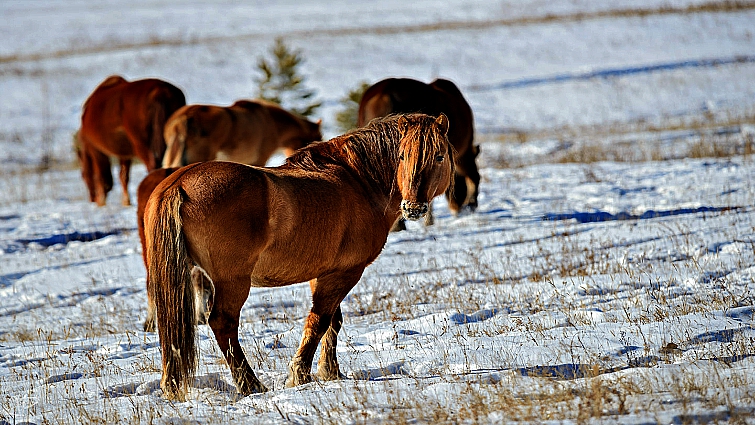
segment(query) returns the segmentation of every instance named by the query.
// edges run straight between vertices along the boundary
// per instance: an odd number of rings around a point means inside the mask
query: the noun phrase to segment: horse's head
[[[449,123],[448,119],[443,113],[436,118],[422,114],[401,115],[398,120],[398,125],[401,136],[399,151],[399,160],[397,174],[397,181],[402,197],[400,208],[403,218],[416,221],[427,213],[430,201],[435,197],[444,193],[452,183],[452,177],[454,172],[453,149],[447,138]]]
[[[314,122],[306,121],[306,129],[307,127],[306,135],[300,147],[303,147],[313,142],[323,140],[321,129],[322,120],[320,119],[313,123]]]
[[[300,122],[298,126],[291,128],[294,129],[287,137],[283,137],[281,142],[287,157],[291,156],[293,152],[314,142],[322,140],[321,126],[322,120],[312,122],[304,118],[300,118]]]

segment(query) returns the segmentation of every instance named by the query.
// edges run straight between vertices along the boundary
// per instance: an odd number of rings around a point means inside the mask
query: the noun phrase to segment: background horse
[[[167,151],[163,162],[165,167],[150,172],[140,184],[137,193],[137,221],[145,266],[147,266],[144,230],[144,208],[149,197],[156,186],[166,177],[181,166],[196,162],[221,159],[252,165],[264,166],[274,152],[281,147],[288,157],[296,150],[312,142],[321,140],[320,121],[313,123],[270,102],[241,100],[228,107],[204,105],[188,105],[181,108],[172,115],[165,127],[165,139],[167,143]],[[154,306],[150,299],[144,326],[145,331],[155,331]],[[201,275],[197,275],[196,288],[203,291],[205,302],[197,305],[206,305],[208,290]],[[204,318],[203,314],[197,314],[200,324]],[[149,274],[147,270],[147,281],[149,286]]]
[[[385,244],[390,229],[399,216],[417,220],[426,213],[429,200],[445,192],[452,183],[453,167],[452,148],[447,138],[448,120],[444,114],[436,118],[421,114],[391,116],[326,142],[316,143],[298,151],[278,168],[257,168],[230,162],[213,161],[190,165],[172,173],[154,190],[145,210],[147,253],[151,283],[148,287],[150,298],[155,301],[163,371],[161,386],[166,397],[182,399],[197,364],[194,293],[190,272],[192,264],[204,270],[215,288],[214,303],[208,321],[241,395],[267,390],[255,376],[238,341],[239,314],[252,286],[277,287],[309,280],[313,304],[305,322],[301,343],[289,366],[287,388],[309,382],[313,358],[322,338],[322,348],[317,371],[320,380],[338,379],[340,375],[336,352],[337,335],[342,325],[340,303],[358,281],[367,265],[376,259]]]
[[[134,157],[141,159],[150,171],[157,168],[161,162],[165,151],[163,133],[165,122],[172,113],[186,104],[185,97],[180,89],[167,82],[156,79],[147,79],[130,82],[119,76],[110,76],[97,87],[84,103],[81,121],[81,127],[78,133],[77,153],[82,166],[82,176],[88,188],[90,201],[95,202],[100,206],[105,204],[107,193],[114,187],[109,156],[118,157],[120,164],[120,179],[123,189],[122,204],[130,205],[128,186],[131,162]]]
[[[241,100],[228,107],[205,105],[188,105],[175,112],[166,125],[164,135],[168,147],[163,162],[163,167],[177,167],[196,162],[214,160],[226,160],[250,165],[263,166],[277,149],[283,148],[288,156],[295,150],[315,141],[323,140],[320,130],[320,121],[314,123],[287,111],[275,104],[259,100]]]
[[[473,144],[474,130],[473,114],[471,108],[455,84],[449,80],[437,79],[429,84],[406,78],[399,79],[391,78],[377,82],[365,91],[359,105],[357,126],[363,126],[373,118],[385,116],[394,113],[406,113],[419,112],[435,116],[444,113],[449,118],[450,124],[448,137],[455,150],[454,159],[456,168],[454,192],[447,194],[450,210],[456,215],[465,205],[473,210],[477,207],[478,188],[480,177],[476,162],[476,158],[479,153],[479,147]],[[404,228],[403,221],[398,221],[398,228]],[[428,220],[433,216],[428,215]]]

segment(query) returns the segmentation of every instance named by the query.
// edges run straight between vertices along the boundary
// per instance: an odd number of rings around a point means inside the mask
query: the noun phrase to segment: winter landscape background
[[[0,424],[43,423],[685,423],[755,423],[755,185],[755,26],[755,3],[672,0],[611,1],[565,0],[321,2],[106,0],[0,1],[0,311]],[[200,327],[200,365],[188,402],[168,403],[159,390],[160,356],[156,334],[141,331],[146,302],[145,279],[133,207],[120,207],[117,183],[105,208],[90,204],[71,148],[84,100],[99,82],[112,73],[131,79],[158,77],[180,86],[190,103],[226,104],[255,96],[256,64],[278,37],[302,52],[307,87],[316,90],[326,138],[339,134],[334,119],[348,90],[388,77],[447,78],[459,85],[475,112],[482,180],[479,210],[453,218],[442,198],[435,202],[436,224],[430,228],[411,222],[408,231],[390,235],[385,250],[342,304],[345,318],[338,354],[345,380],[283,389],[286,367],[296,348],[310,303],[308,285],[253,290],[242,312],[241,344],[269,393],[240,398],[207,326]],[[132,171],[131,196],[147,170],[138,163]]]

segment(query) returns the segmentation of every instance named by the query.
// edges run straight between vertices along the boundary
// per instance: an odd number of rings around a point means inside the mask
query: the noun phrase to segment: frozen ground
[[[755,414],[754,341],[755,309],[755,163],[751,157],[755,104],[754,4],[735,11],[681,11],[705,2],[589,2],[585,1],[435,2],[343,2],[325,6],[292,2],[186,2],[149,0],[132,2],[2,2],[0,36],[0,301],[0,423],[375,423],[477,422],[626,423],[751,423]],[[190,102],[228,103],[254,94],[254,64],[280,34],[303,52],[307,82],[326,103],[320,114],[331,137],[339,99],[359,83],[396,75],[428,80],[439,75],[456,81],[472,103],[480,136],[483,183],[478,212],[452,218],[443,199],[436,202],[437,224],[429,229],[413,222],[408,232],[391,235],[383,253],[344,302],[345,324],[339,339],[339,359],[347,380],[283,389],[286,366],[296,348],[309,305],[308,285],[254,290],[242,311],[242,343],[254,369],[272,392],[240,399],[207,327],[200,327],[200,367],[188,402],[168,403],[161,397],[157,336],[140,330],[145,313],[144,275],[133,208],[119,207],[117,189],[104,209],[89,204],[69,146],[84,98],[108,74],[168,79],[183,88]],[[633,152],[644,151],[649,161],[549,164],[575,145],[632,158]],[[702,146],[721,143],[733,154],[704,158],[684,158]],[[138,164],[133,171],[131,194],[146,171]],[[639,16],[626,10],[656,11]]]

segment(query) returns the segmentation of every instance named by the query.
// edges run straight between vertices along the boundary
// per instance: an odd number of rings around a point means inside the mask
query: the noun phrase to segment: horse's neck
[[[306,136],[308,130],[305,124],[295,117],[284,113],[278,112],[274,117],[275,126],[278,137],[278,142],[280,147],[288,148],[289,147],[300,147],[298,146],[292,146],[293,141]]]

